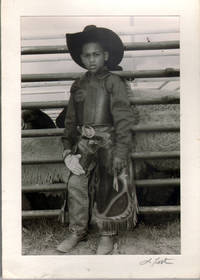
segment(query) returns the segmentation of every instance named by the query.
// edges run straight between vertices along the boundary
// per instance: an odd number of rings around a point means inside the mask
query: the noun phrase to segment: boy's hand
[[[85,172],[82,166],[80,165],[79,160],[81,157],[81,155],[79,154],[75,155],[71,155],[71,154],[67,156],[64,160],[66,166],[73,174],[78,175],[85,174]]]
[[[116,157],[114,157],[113,162],[113,169],[117,171],[117,173],[120,173],[123,168],[126,167],[126,161],[121,159],[122,158]]]

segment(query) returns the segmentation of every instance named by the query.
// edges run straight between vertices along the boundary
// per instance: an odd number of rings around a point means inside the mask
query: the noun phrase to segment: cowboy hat
[[[102,46],[105,51],[108,51],[109,55],[109,57],[107,61],[106,60],[106,65],[111,69],[116,67],[121,61],[123,57],[124,51],[124,47],[122,42],[119,36],[111,30],[106,28],[98,27],[94,25],[88,25],[90,26],[86,26],[82,32],[75,33],[71,34],[66,34],[66,37],[68,49],[71,56],[74,61],[79,65],[84,68],[85,68],[84,64],[82,62],[80,57],[82,50],[83,45],[86,43],[93,42],[98,42]]]

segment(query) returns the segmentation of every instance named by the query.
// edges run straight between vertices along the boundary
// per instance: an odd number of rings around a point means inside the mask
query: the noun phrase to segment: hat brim
[[[97,28],[90,30],[77,33],[70,34],[66,34],[66,37],[68,49],[71,56],[74,61],[79,65],[84,68],[85,68],[84,64],[82,62],[80,57],[82,50],[82,48],[85,43],[92,42],[99,42],[105,50],[109,52],[109,57],[107,61],[106,60],[106,65],[111,69],[116,67],[121,61],[123,57],[124,51],[124,47],[122,42],[119,36],[111,30],[106,28],[100,28]]]

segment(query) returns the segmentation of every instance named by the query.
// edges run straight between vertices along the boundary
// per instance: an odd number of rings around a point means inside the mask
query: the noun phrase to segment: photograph
[[[164,0],[161,5],[159,0],[94,1],[48,0],[2,0],[2,38],[1,61],[2,77],[1,81],[2,158],[2,276],[3,280],[20,279],[102,279],[198,279],[200,274],[200,187],[200,121],[199,114],[200,94],[200,32],[199,17],[200,6],[197,0]]]
[[[179,40],[180,30],[179,16],[92,16],[40,17],[21,17],[21,81],[22,161],[22,255],[57,255],[61,254],[78,255],[153,255],[175,255],[181,253],[180,230],[180,48]]]

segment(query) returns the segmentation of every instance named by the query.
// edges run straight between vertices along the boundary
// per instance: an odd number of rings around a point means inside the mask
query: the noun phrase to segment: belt
[[[110,127],[104,126],[99,127],[85,126],[81,126],[83,127],[79,127],[78,129],[81,135],[81,139],[85,139],[89,140],[89,144],[96,144],[100,146],[104,146],[108,144],[111,140],[111,137],[113,129],[110,125]]]
[[[114,130],[114,129],[110,124],[109,126],[103,125],[94,126],[90,125],[85,125],[81,126],[78,126],[77,129],[83,139],[84,138],[90,139],[94,137],[101,137],[105,135],[111,134]]]

